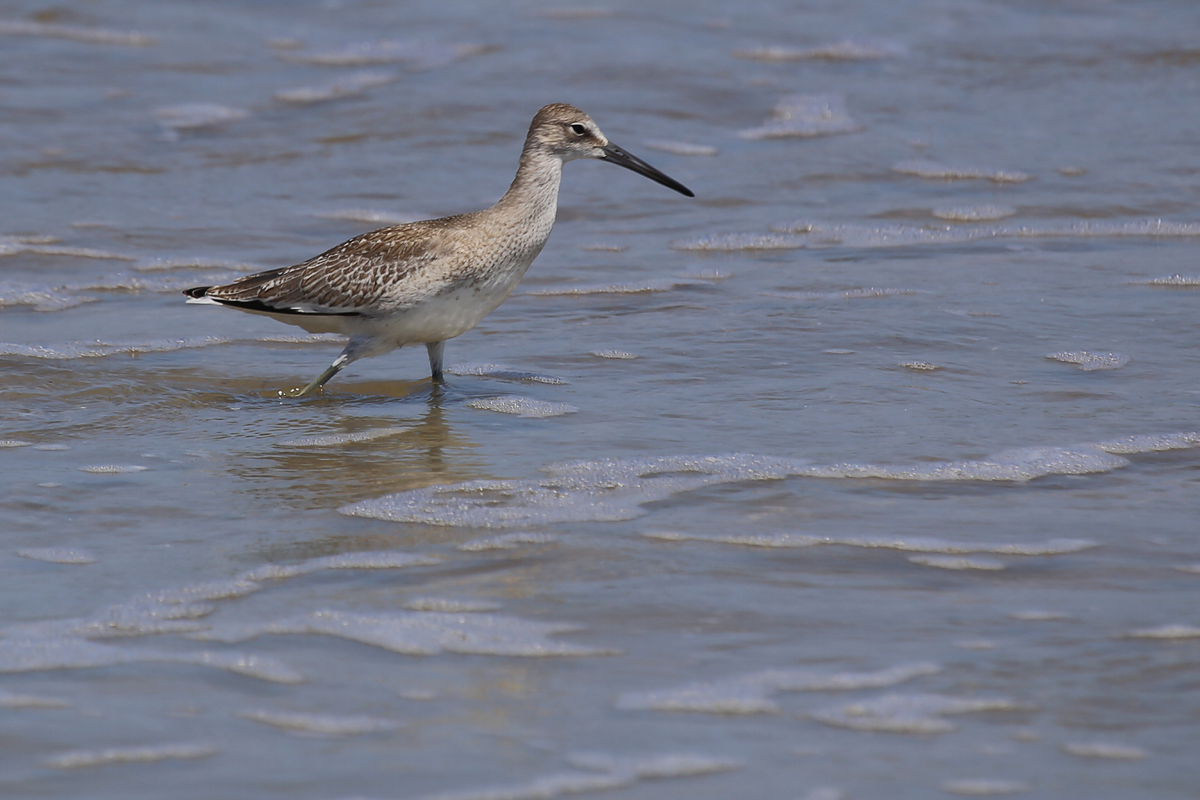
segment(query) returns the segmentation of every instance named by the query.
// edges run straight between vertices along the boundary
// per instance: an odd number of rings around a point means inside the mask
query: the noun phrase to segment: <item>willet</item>
[[[409,343],[426,343],[433,383],[442,383],[445,341],[468,332],[510,295],[546,242],[555,220],[562,165],[574,159],[592,158],[622,166],[689,197],[695,196],[688,188],[609,141],[589,116],[568,104],[550,104],[539,110],[531,122],[515,177],[507,192],[493,207],[477,212],[381,228],[355,237],[301,264],[252,274],[225,285],[186,289],[189,303],[217,304],[266,315],[312,332],[332,332],[350,335],[348,345],[327,369],[305,387],[280,394],[296,397],[308,396],[356,359],[384,354]]]

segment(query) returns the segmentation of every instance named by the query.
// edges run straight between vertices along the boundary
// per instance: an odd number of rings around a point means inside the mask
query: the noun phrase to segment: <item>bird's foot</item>
[[[302,388],[280,391],[280,397],[297,398],[308,397],[319,389],[351,361],[343,354],[338,359],[315,379]]]
[[[300,399],[312,395],[321,386],[311,384],[304,387],[281,390],[277,394],[281,398]]]

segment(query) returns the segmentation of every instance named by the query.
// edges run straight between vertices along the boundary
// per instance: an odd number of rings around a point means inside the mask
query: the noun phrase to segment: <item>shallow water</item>
[[[1192,3],[853,2],[619,3],[586,8],[548,3],[143,3],[109,0],[76,9],[10,2],[0,13],[0,326],[0,466],[5,524],[0,545],[0,795],[16,798],[545,798],[594,792],[629,798],[919,798],[964,795],[1162,799],[1195,796],[1200,720],[1199,434],[1200,214],[1194,141],[1200,12]],[[180,289],[299,261],[377,225],[479,209],[505,190],[531,113],[551,100],[577,103],[615,140],[697,191],[690,201],[629,173],[586,162],[567,166],[556,233],[515,296],[447,350],[449,387],[431,393],[423,348],[358,362],[310,401],[280,401],[277,391],[306,383],[338,353],[337,337],[304,335],[264,318],[183,304]]]

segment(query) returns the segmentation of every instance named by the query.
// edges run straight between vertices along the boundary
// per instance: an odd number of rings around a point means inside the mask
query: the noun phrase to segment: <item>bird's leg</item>
[[[327,382],[351,361],[346,355],[342,354],[325,370],[315,379],[304,387],[280,392],[281,396],[296,398],[303,398],[313,393]]]
[[[294,398],[302,398],[308,396],[321,387],[344,368],[354,361],[363,356],[370,340],[366,338],[356,336],[351,338],[349,342],[342,352],[327,369],[322,372],[317,378],[302,388],[281,391],[279,395]]]
[[[444,384],[443,363],[443,357],[445,346],[445,340],[442,341],[426,343],[431,371],[431,379],[434,384]]]

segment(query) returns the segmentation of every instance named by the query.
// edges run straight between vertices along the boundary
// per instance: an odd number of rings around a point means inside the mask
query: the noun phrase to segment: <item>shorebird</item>
[[[505,195],[492,207],[477,212],[386,227],[360,235],[302,263],[249,275],[222,286],[202,286],[184,290],[189,303],[217,304],[272,317],[314,333],[331,332],[350,335],[349,343],[331,365],[307,386],[280,394],[301,398],[313,393],[344,368],[360,358],[381,355],[412,342],[426,344],[433,384],[443,383],[443,356],[446,341],[469,331],[510,295],[545,244],[554,224],[563,163],[578,159],[597,159],[626,168],[691,198],[693,191],[609,141],[589,115],[568,104],[549,104],[538,111],[529,128],[515,177]]]

